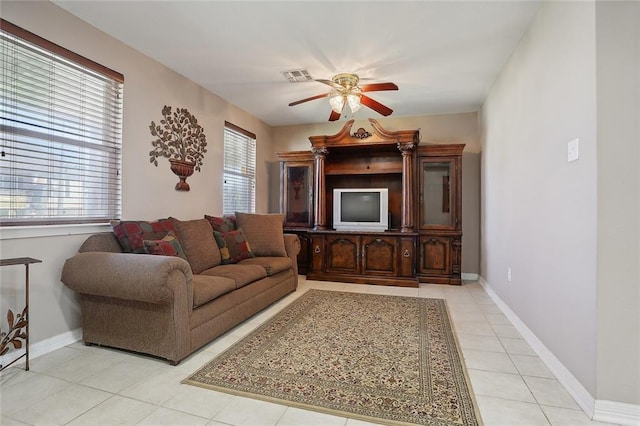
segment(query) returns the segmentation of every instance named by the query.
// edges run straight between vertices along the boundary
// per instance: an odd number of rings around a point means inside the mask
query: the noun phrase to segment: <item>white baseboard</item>
[[[82,329],[78,328],[43,340],[33,344],[30,344],[29,351],[29,360],[31,361],[36,358],[63,347],[81,340],[82,338]],[[8,353],[1,357],[0,358],[0,365],[7,365],[24,354],[24,350],[17,350]],[[26,363],[26,358],[23,358],[13,365],[20,365]]]
[[[487,293],[503,312],[532,348],[587,415],[592,420],[628,426],[640,426],[640,405],[623,403],[614,401],[596,400],[569,371],[500,298],[486,281],[481,276],[477,279]]]
[[[461,275],[461,279],[465,281],[478,281],[479,277],[480,276],[476,273],[462,273]]]
[[[600,400],[596,400],[595,405],[595,412],[592,420],[603,422],[619,424],[621,425],[634,426],[640,425],[640,405],[630,404],[613,401]]]
[[[591,419],[594,415],[595,399],[556,357],[519,318],[500,298],[483,278],[480,276],[478,280],[486,292],[507,317],[513,325],[564,387],[588,416]]]

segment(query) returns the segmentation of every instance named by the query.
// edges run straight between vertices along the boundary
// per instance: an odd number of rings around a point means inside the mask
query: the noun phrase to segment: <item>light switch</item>
[[[568,142],[568,162],[570,162],[575,161],[579,159],[579,139],[577,138]]]

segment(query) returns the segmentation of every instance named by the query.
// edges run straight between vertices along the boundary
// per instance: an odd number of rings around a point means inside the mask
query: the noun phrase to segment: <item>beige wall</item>
[[[492,88],[481,112],[482,164],[482,243],[481,276],[506,304],[580,383],[571,387],[575,396],[581,397],[581,385],[591,400],[591,409],[599,419],[635,425],[640,399],[640,130],[640,2],[599,1],[595,2],[551,2],[544,5]],[[567,141],[580,139],[580,160],[567,164]],[[506,280],[506,267],[512,267],[512,283]]]
[[[125,75],[124,98],[122,179],[123,193],[123,218],[152,220],[170,215],[182,219],[200,218],[205,214],[219,214],[222,210],[222,184],[223,152],[222,144],[224,121],[228,121],[257,134],[257,211],[266,212],[268,208],[267,161],[272,151],[271,128],[264,123],[160,64],[99,31],[49,2],[2,2],[2,18],[119,72]],[[42,259],[44,263],[32,266],[31,311],[31,342],[36,343],[81,327],[75,294],[66,289],[59,281],[63,260],[75,254],[85,235],[37,236],[50,230],[30,231],[30,238],[13,238],[16,230],[3,230],[0,242],[0,255],[4,258],[29,256]],[[180,192],[173,190],[178,178],[170,171],[167,159],[160,159],[158,168],[148,161],[152,138],[148,129],[150,122],[161,118],[161,110],[164,105],[187,108],[205,129],[208,148],[201,171],[188,178],[191,192]],[[21,285],[24,268],[6,267],[0,271],[2,283],[2,312],[6,312],[7,305],[16,307],[23,304]],[[69,228],[60,230],[61,234],[77,232]]]
[[[480,220],[480,145],[477,128],[477,113],[467,113],[419,116],[415,117],[375,118],[383,128],[393,131],[399,130],[420,129],[421,144],[466,143],[463,157],[463,223],[463,249],[462,272],[468,274],[479,274]],[[275,152],[281,152],[310,149],[309,136],[337,134],[346,122],[341,121],[330,123],[323,123],[293,126],[273,127],[273,140],[274,154],[272,161],[276,161]],[[371,131],[371,126],[368,120],[356,120],[352,127],[353,131],[361,127]],[[279,194],[279,189],[277,179],[271,179],[271,194]],[[277,211],[278,205],[273,203],[270,207],[273,211]],[[277,167],[273,166],[272,176],[277,175]]]
[[[595,4],[585,2],[548,2],[543,4],[535,19],[491,89],[481,112],[482,154],[482,245],[481,274],[491,288],[569,371],[593,398],[596,394],[596,297],[597,197]],[[567,163],[567,142],[579,137],[580,160]],[[512,268],[512,281],[507,281],[507,268]]]
[[[597,344],[597,399],[640,405],[640,2],[598,2],[596,8],[598,143],[598,181]]]

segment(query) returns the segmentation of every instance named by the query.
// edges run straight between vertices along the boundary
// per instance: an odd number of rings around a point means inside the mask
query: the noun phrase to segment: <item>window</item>
[[[120,217],[121,197],[120,169],[121,151],[121,125],[123,76],[113,71],[41,38],[6,21],[0,21],[0,226],[78,223],[104,223]]]
[[[251,133],[225,121],[224,138],[224,159],[223,214],[233,214],[235,211],[253,213],[255,209],[255,175],[256,153],[256,136]]]

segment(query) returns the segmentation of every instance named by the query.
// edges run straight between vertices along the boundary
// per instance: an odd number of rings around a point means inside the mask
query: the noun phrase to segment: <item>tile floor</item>
[[[310,426],[363,426],[369,423],[221,393],[179,383],[183,379],[310,288],[436,298],[446,299],[468,370],[474,393],[485,425],[598,425],[603,423],[591,422],[488,296],[477,282],[466,282],[462,287],[431,285],[422,285],[418,289],[307,281],[302,276],[298,290],[211,343],[174,367],[160,360],[116,350],[85,346],[78,342],[32,360],[31,371],[25,372],[19,367],[11,367],[0,375],[0,425],[101,425],[122,424],[159,425]]]

